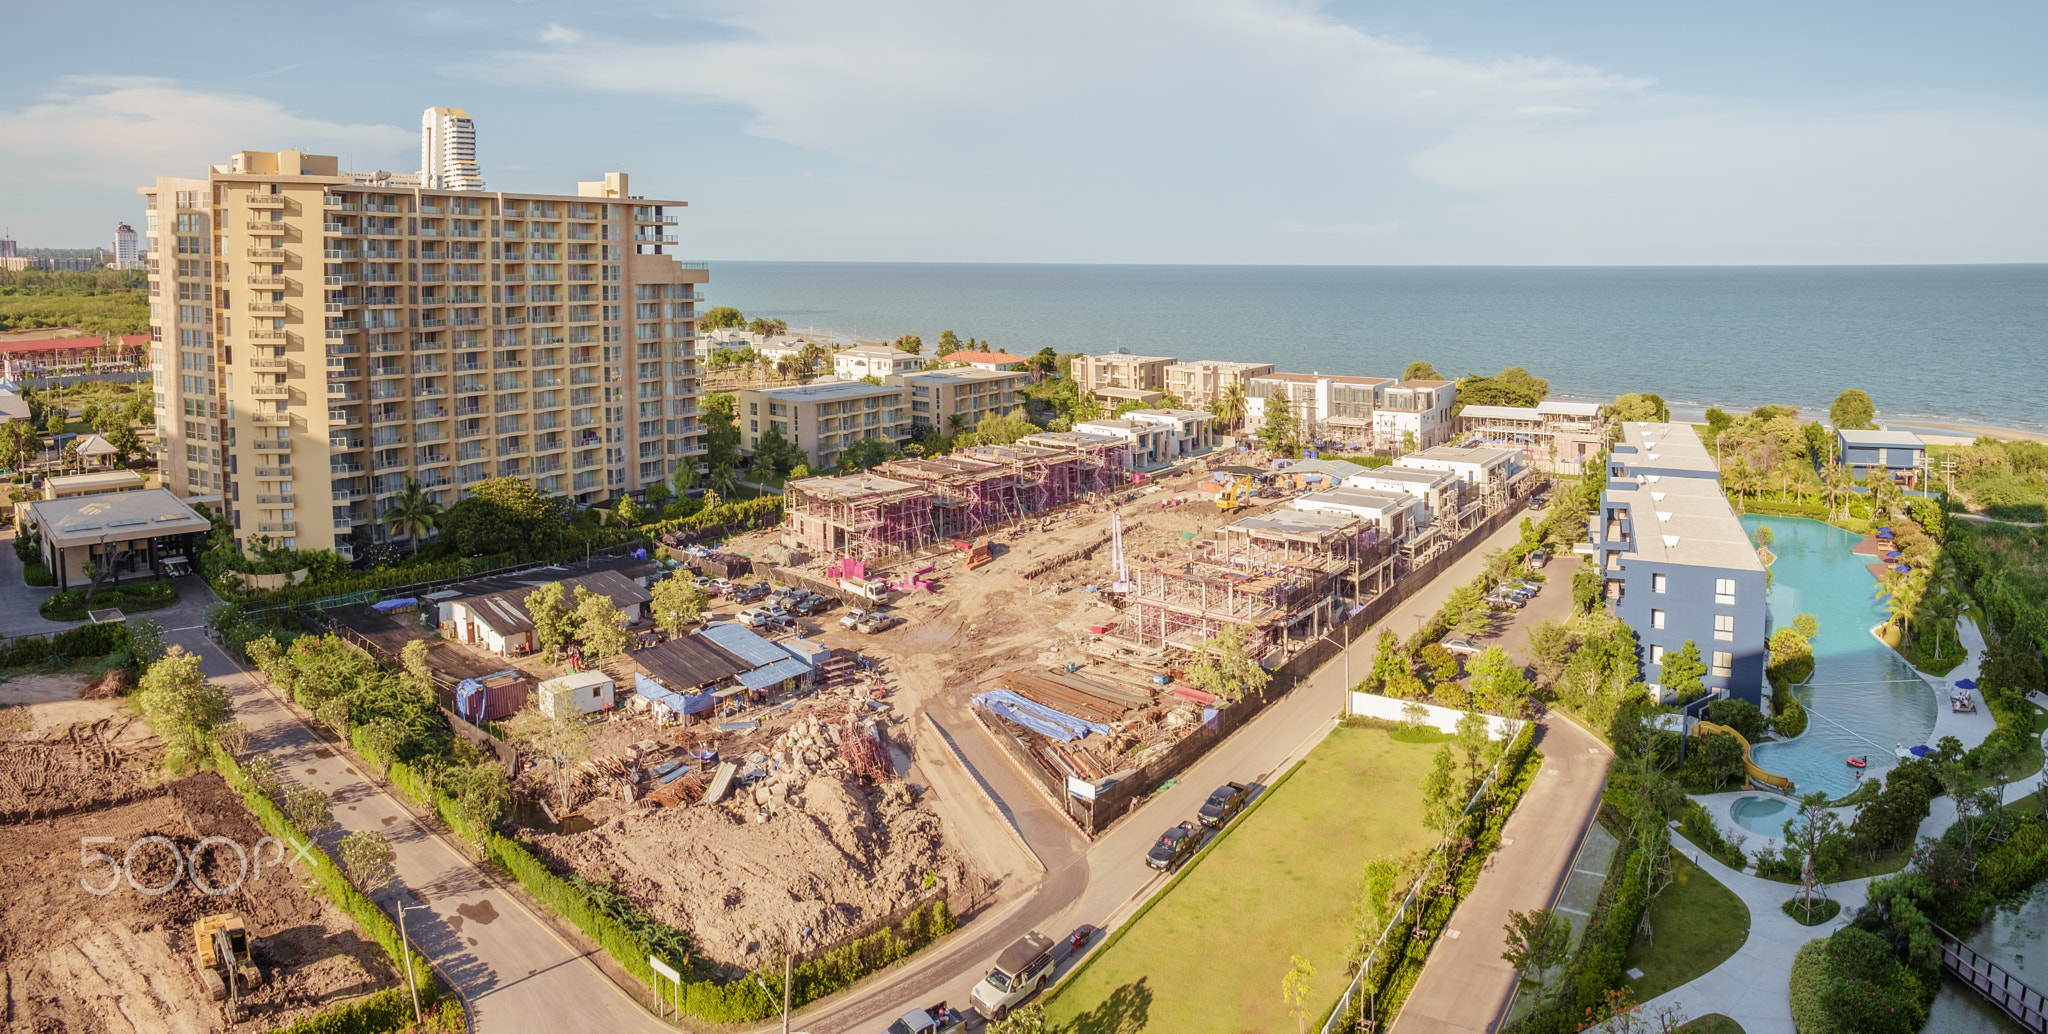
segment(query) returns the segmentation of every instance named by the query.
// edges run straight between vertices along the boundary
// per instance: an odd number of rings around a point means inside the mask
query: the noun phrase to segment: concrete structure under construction
[[[1298,496],[1292,503],[1299,511],[1343,514],[1365,521],[1377,541],[1403,543],[1427,529],[1430,519],[1427,509],[1419,498],[1403,493],[1341,487]]]
[[[1460,410],[1456,419],[1461,440],[1522,450],[1530,467],[1553,473],[1576,474],[1606,446],[1608,406],[1599,403],[1546,400],[1533,407],[1471,405]]]
[[[1410,451],[1430,448],[1448,442],[1452,436],[1452,410],[1458,390],[1453,382],[1439,380],[1413,380],[1384,386],[1379,392],[1379,403],[1373,414],[1374,439],[1379,447]]]
[[[799,479],[786,484],[782,542],[789,548],[825,556],[870,560],[885,559],[945,541],[974,537],[1014,520],[1046,512],[1126,484],[1127,442],[1117,438],[1068,432],[1036,435],[1011,445],[970,447],[942,457],[896,459],[866,474]]]

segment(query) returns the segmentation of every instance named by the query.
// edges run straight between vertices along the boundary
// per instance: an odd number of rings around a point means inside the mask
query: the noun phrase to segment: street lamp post
[[[402,942],[405,958],[408,984],[411,994],[416,1023],[423,1024],[423,1020],[412,963],[412,953],[410,949],[405,917],[407,912],[415,910],[429,910],[429,906],[424,904],[407,907],[402,896],[393,898],[397,908]]]

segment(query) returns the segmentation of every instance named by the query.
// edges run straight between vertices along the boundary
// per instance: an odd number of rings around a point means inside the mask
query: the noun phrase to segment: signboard
[[[1097,789],[1094,784],[1070,776],[1067,780],[1067,787],[1070,794],[1077,798],[1093,801],[1097,794]]]
[[[657,974],[673,982],[680,982],[680,973],[657,957],[650,955],[649,960],[649,966]]]

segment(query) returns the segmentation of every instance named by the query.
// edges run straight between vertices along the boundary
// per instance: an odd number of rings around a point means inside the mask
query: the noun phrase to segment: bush
[[[1762,713],[1755,705],[1743,700],[1718,700],[1706,707],[1704,716],[1707,721],[1733,729],[1753,744],[1760,741],[1767,733],[1768,723]]]
[[[1823,899],[1815,903],[1810,914],[1803,899],[1794,898],[1783,903],[1782,908],[1786,915],[1805,926],[1817,926],[1833,919],[1840,913],[1841,907],[1840,903],[1831,899]]]
[[[119,609],[126,613],[142,612],[166,607],[176,602],[178,597],[175,587],[166,579],[123,586],[102,588],[88,603],[84,589],[73,589],[55,594],[40,604],[39,613],[46,619],[56,621],[86,621],[89,610]]]
[[[39,562],[29,562],[24,564],[24,580],[26,585],[34,587],[53,587],[56,583],[55,576],[48,567]]]
[[[384,990],[304,1018],[283,1029],[281,1034],[380,1034],[415,1031],[425,1034],[460,1034],[468,1029],[461,1002],[452,999],[440,1003],[428,1014],[425,1027],[414,1027],[411,997],[405,988]]]
[[[1828,980],[1825,952],[1827,938],[1810,940],[1797,951],[1790,975],[1790,1001],[1795,1029],[1802,1034],[1833,1034],[1834,1026],[1828,1019],[1822,1001]]]
[[[99,658],[128,648],[130,644],[129,630],[126,625],[109,623],[88,625],[47,636],[17,637],[0,648],[0,667],[18,667],[42,664],[53,658]]]
[[[1805,731],[1809,721],[1809,717],[1803,706],[1787,693],[1782,709],[1774,704],[1776,712],[1770,720],[1771,727],[1780,736],[1788,739],[1797,737]]]

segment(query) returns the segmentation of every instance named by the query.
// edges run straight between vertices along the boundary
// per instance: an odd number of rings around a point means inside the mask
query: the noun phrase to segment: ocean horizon
[[[1023,355],[1047,346],[1062,352],[1128,351],[1180,358],[1270,362],[1282,371],[1398,376],[1410,360],[1428,360],[1448,378],[1524,365],[1564,398],[1607,398],[1630,391],[1658,392],[1679,414],[1778,403],[1821,418],[1837,392],[1853,386],[1871,392],[1883,420],[1951,422],[2040,433],[2048,429],[2048,265],[1587,267],[1095,265],[1081,264],[778,262],[713,260],[705,303],[785,320],[792,329],[875,340],[917,333],[930,347],[944,328]]]

